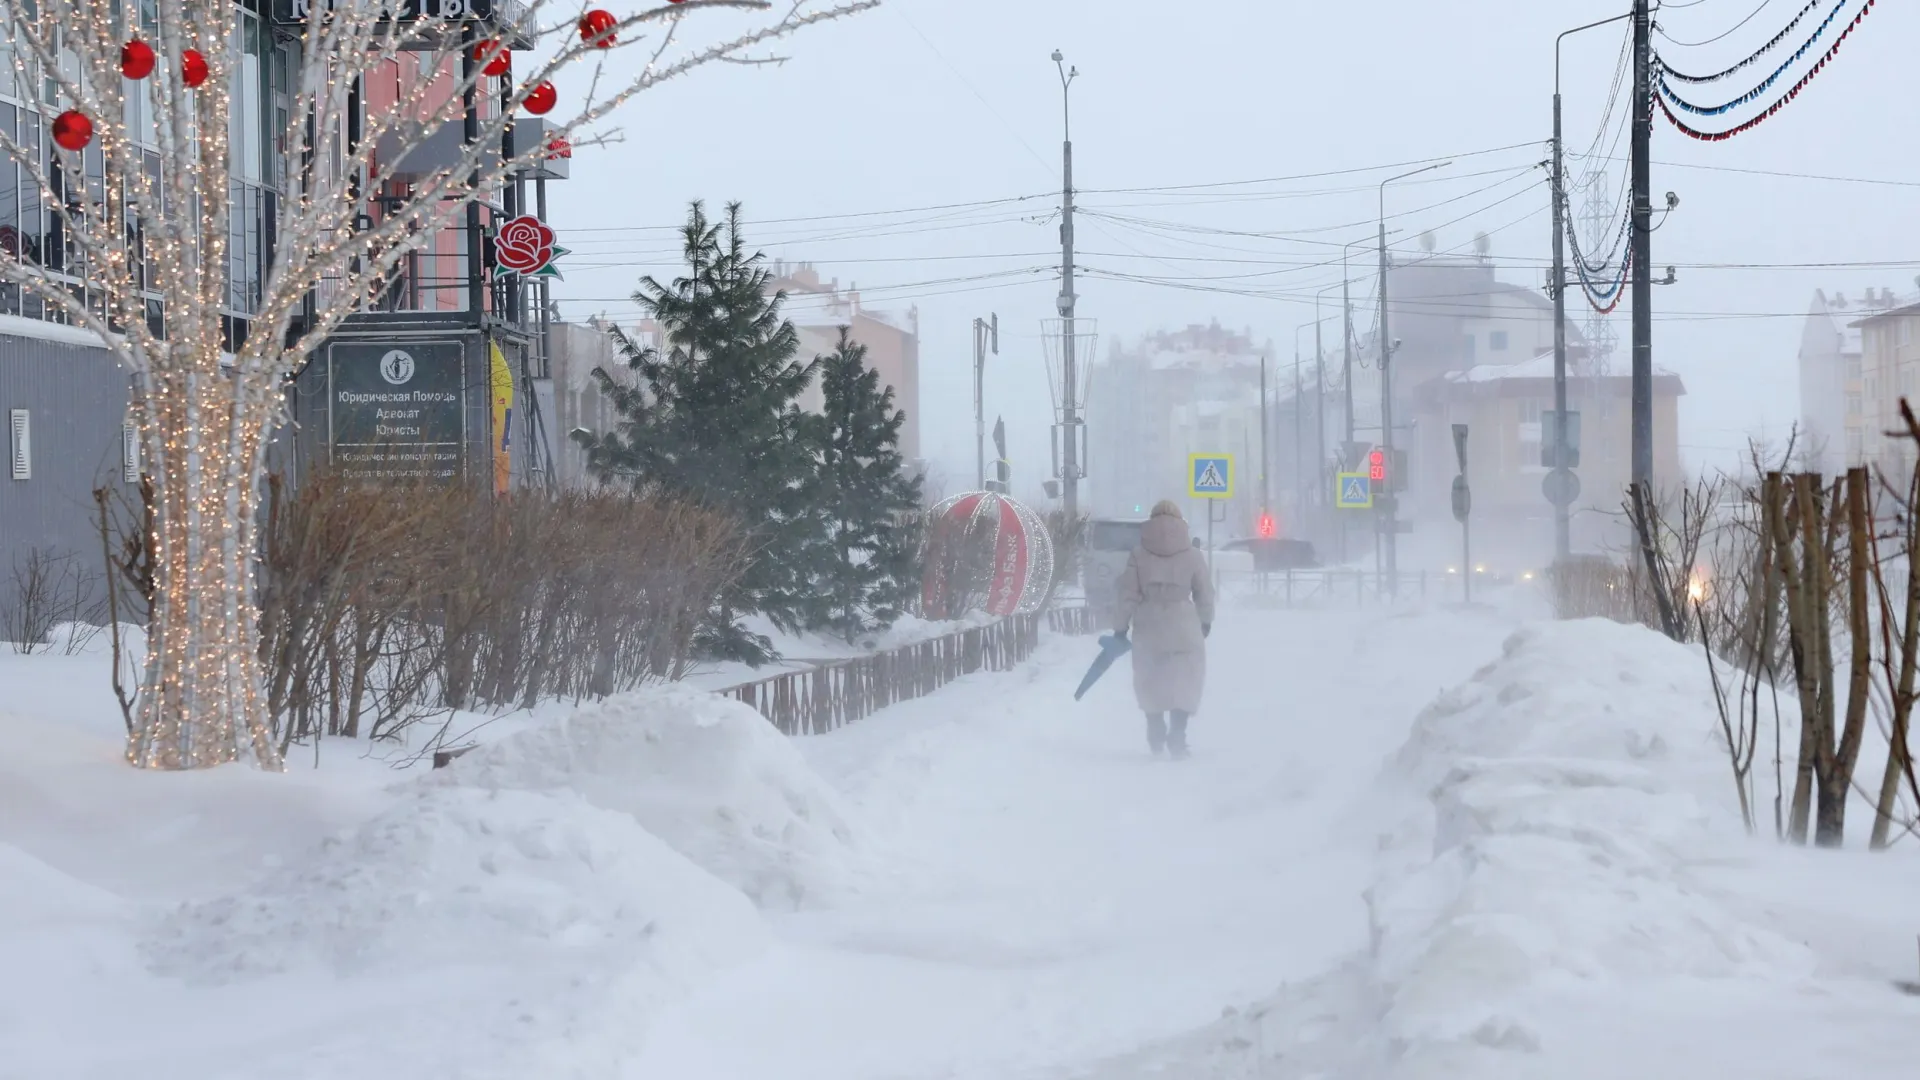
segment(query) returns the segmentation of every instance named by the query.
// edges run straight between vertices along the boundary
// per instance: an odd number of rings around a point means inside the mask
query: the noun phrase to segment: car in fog
[[[1232,540],[1221,546],[1221,552],[1249,552],[1255,572],[1278,572],[1319,567],[1320,563],[1312,543],[1304,540],[1280,538],[1249,538]]]
[[[1126,567],[1129,556],[1138,545],[1146,519],[1108,519],[1096,518],[1089,521],[1083,567],[1083,582],[1088,606],[1098,613],[1110,612],[1113,606],[1115,588],[1119,577]]]

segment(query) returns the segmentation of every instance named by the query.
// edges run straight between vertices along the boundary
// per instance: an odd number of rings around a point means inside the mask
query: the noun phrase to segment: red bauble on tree
[[[615,43],[615,36],[613,32],[618,20],[612,13],[603,9],[591,9],[582,16],[578,24],[579,31],[582,41],[597,48],[607,48]]]
[[[477,43],[472,50],[472,59],[483,64],[481,75],[488,77],[499,77],[508,74],[511,69],[510,51],[498,40],[488,40]]]
[[[210,68],[205,56],[195,49],[187,49],[182,53],[181,70],[182,83],[189,88],[198,88],[206,82],[210,75]]]
[[[541,82],[529,91],[522,105],[528,113],[535,115],[544,115],[553,109],[557,103],[557,93],[551,82]]]
[[[136,80],[143,80],[152,73],[156,66],[156,56],[153,49],[146,43],[136,39],[123,46],[120,57],[120,70],[125,78]]]
[[[59,147],[71,151],[81,151],[92,141],[95,126],[87,116],[76,110],[68,110],[58,115],[52,122],[51,133],[53,140]]]

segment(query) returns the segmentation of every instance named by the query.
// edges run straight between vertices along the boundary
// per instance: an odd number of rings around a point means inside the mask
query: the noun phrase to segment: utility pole
[[[1316,322],[1316,363],[1315,367],[1316,383],[1315,411],[1316,427],[1316,451],[1314,471],[1314,481],[1316,493],[1311,501],[1316,506],[1325,506],[1329,480],[1326,471],[1326,434],[1324,418],[1324,353],[1321,342],[1320,324]]]
[[[979,490],[986,490],[986,474],[984,408],[984,366],[989,345],[993,354],[998,356],[998,332],[997,313],[993,313],[990,321],[976,318],[973,322],[975,353],[974,401],[976,418],[976,444]]]
[[[1643,495],[1650,496],[1653,475],[1652,406],[1651,245],[1650,150],[1652,119],[1650,0],[1634,0],[1633,16],[1634,87],[1632,100],[1630,149],[1631,189],[1630,249],[1632,288],[1631,394],[1632,421],[1631,478]]]
[[[1305,492],[1303,475],[1305,463],[1303,446],[1304,420],[1302,413],[1303,398],[1301,378],[1301,363],[1297,347],[1294,362],[1294,398],[1295,456],[1294,503],[1293,514],[1296,522],[1303,509]]]
[[[1426,166],[1383,180],[1379,186],[1378,251],[1379,293],[1380,298],[1379,323],[1382,446],[1386,453],[1388,473],[1386,491],[1379,522],[1384,548],[1384,570],[1389,597],[1397,596],[1397,490],[1404,481],[1397,470],[1393,450],[1391,359],[1393,341],[1389,329],[1388,301],[1389,295],[1384,202],[1384,191],[1390,183],[1450,165],[1450,160]]]
[[[1271,451],[1269,437],[1268,415],[1270,411],[1268,384],[1268,357],[1263,351],[1260,364],[1260,432],[1261,436],[1260,481],[1261,509],[1262,513],[1270,513],[1272,508],[1269,475]]]
[[[1070,84],[1077,75],[1077,68],[1066,67],[1062,52],[1056,49],[1051,56],[1060,74],[1063,91],[1063,170],[1061,238],[1061,291],[1057,301],[1061,324],[1062,415],[1061,420],[1063,513],[1069,525],[1078,519],[1079,439],[1078,407],[1075,399],[1077,386],[1074,263],[1074,195],[1070,125]]]
[[[1559,85],[1558,40],[1556,43],[1556,83],[1553,98],[1553,121],[1551,180],[1552,224],[1552,288],[1554,331],[1553,387],[1556,421],[1552,466],[1563,469],[1566,463],[1567,399],[1566,268],[1565,264],[1564,171],[1564,153],[1562,127],[1562,100]],[[1570,504],[1554,499],[1555,562],[1564,562],[1570,555]]]

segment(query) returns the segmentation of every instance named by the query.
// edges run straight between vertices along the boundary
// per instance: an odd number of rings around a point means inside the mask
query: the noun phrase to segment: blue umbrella
[[[1074,695],[1076,701],[1081,699],[1084,695],[1119,657],[1131,650],[1131,643],[1129,639],[1109,634],[1099,638],[1100,652],[1093,662]]]

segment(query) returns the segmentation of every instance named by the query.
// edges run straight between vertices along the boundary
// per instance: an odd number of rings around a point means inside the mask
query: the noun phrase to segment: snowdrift
[[[1820,1061],[1754,1050],[1756,1029],[1800,1029],[1788,1048],[1811,1054],[1809,997],[1861,998],[1855,1017],[1920,1009],[1862,970],[1812,988],[1815,977],[1835,974],[1808,938],[1720,871],[1745,861],[1822,856],[1778,851],[1744,836],[1702,656],[1642,628],[1595,620],[1534,625],[1511,636],[1500,658],[1426,708],[1384,774],[1389,786],[1424,794],[1424,805],[1386,842],[1384,875],[1367,896],[1372,930],[1370,1005],[1379,1019],[1359,1074],[1396,1080],[1562,1076],[1816,1075]],[[1911,952],[1911,929],[1882,942]]]
[[[855,830],[837,795],[807,764],[795,747],[748,705],[687,687],[667,686],[609,698],[553,722],[509,737],[464,756],[439,775],[439,783],[497,790],[572,791],[597,807],[626,814],[695,863],[770,910],[792,910],[822,902],[855,884],[859,865]]]
[[[335,1036],[300,1046],[300,1059],[255,1061],[256,1075],[319,1075],[322,1068],[378,1067],[381,1075],[485,1076],[606,1074],[651,1012],[715,972],[756,955],[769,942],[768,928],[746,899],[649,834],[627,815],[597,808],[566,794],[453,788],[421,790],[362,827],[236,895],[182,906],[162,919],[142,947],[151,970],[210,996],[237,982],[285,1005],[284,991],[304,985],[333,986],[324,996],[355,1005],[360,1015],[335,1017]]]

